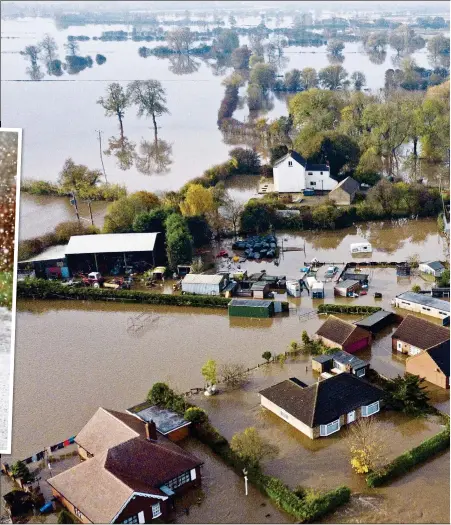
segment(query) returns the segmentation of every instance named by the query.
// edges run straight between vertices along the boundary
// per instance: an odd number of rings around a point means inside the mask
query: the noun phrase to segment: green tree
[[[133,224],[133,231],[138,233],[153,232],[161,232],[165,237],[165,228],[164,224],[167,217],[169,213],[165,208],[156,208],[148,212],[143,212],[138,214],[135,218]]]
[[[324,228],[334,228],[336,221],[340,215],[340,210],[333,204],[323,204],[314,208],[312,215],[312,219],[315,225]]]
[[[366,83],[366,78],[363,72],[359,71],[354,71],[351,75],[350,79],[353,83],[354,89],[359,92]]]
[[[295,92],[300,91],[302,86],[301,75],[301,71],[297,69],[293,69],[285,73],[284,81],[284,85],[285,89],[289,92]]]
[[[255,54],[251,54],[249,61],[249,65],[252,69],[256,64],[263,63],[264,63],[264,57],[260,55],[253,53]]]
[[[316,88],[318,85],[318,80],[317,73],[315,69],[310,67],[307,67],[301,70],[301,81],[302,85],[305,90],[308,90],[312,88]]]
[[[201,367],[201,372],[208,386],[216,385],[217,383],[217,365],[216,361],[210,359]]]
[[[105,233],[127,233],[132,232],[135,219],[140,214],[151,211],[153,209],[160,207],[160,201],[157,196],[149,192],[143,191],[139,191],[122,198],[114,202],[108,206],[103,229]]]
[[[236,160],[236,171],[239,173],[254,174],[258,174],[261,166],[260,157],[258,153],[254,150],[248,148],[236,147],[229,151],[230,158]]]
[[[333,90],[342,89],[346,86],[346,81],[348,74],[346,70],[340,65],[332,65],[324,68],[319,71],[318,76],[319,82],[321,86],[325,89]]]
[[[341,54],[345,47],[345,45],[343,41],[339,40],[331,39],[333,40],[330,40],[327,46],[327,52],[333,56],[337,56]]]
[[[258,86],[265,92],[269,90],[274,86],[276,78],[276,69],[272,64],[256,63],[252,68],[250,74],[250,83]]]
[[[262,437],[254,427],[248,427],[243,432],[235,434],[232,438],[230,445],[231,449],[237,454],[248,467],[259,468],[262,461],[265,460],[274,458],[278,453],[278,448]]]
[[[143,116],[151,117],[153,121],[155,137],[157,137],[157,125],[156,118],[169,113],[166,103],[165,91],[159,81],[155,80],[136,80],[128,84],[127,91],[127,95],[132,103],[138,106],[138,111],[137,113],[139,117]]]
[[[59,175],[58,182],[64,192],[76,191],[83,199],[84,194],[98,184],[102,175],[101,170],[90,170],[86,165],[78,165],[69,157],[65,162]]]
[[[244,232],[255,232],[259,233],[268,231],[274,219],[274,211],[271,206],[265,203],[251,200],[246,205],[241,216],[241,227]]]
[[[147,397],[148,401],[156,405],[165,405],[170,397],[172,396],[172,391],[166,383],[160,382],[156,382],[152,387],[148,393]]]
[[[197,216],[190,216],[186,218],[188,228],[192,238],[194,247],[200,247],[206,245],[210,243],[212,238],[212,232],[207,220],[203,215]]]
[[[206,412],[202,408],[196,407],[190,407],[185,411],[184,418],[188,421],[189,421],[194,424],[202,424],[208,421],[208,416]]]
[[[266,352],[263,352],[262,357],[268,364],[272,356],[272,353],[269,351],[265,351]]]
[[[213,194],[210,188],[206,188],[199,184],[190,184],[186,192],[184,201],[180,202],[180,210],[184,216],[194,216],[203,215],[213,210],[215,206],[213,198]]]
[[[119,123],[121,139],[124,139],[123,119],[125,114],[125,110],[129,104],[129,98],[123,87],[119,83],[115,82],[108,85],[106,89],[106,96],[98,98],[97,103],[99,104],[104,108],[106,116],[117,116]]]
[[[237,33],[232,29],[223,29],[216,38],[213,43],[213,47],[216,52],[222,54],[229,54],[239,47],[239,38]]]
[[[412,286],[411,290],[415,293],[419,293],[421,290],[421,286],[417,284],[416,284]]]
[[[450,272],[449,268],[447,269],[445,269],[441,276],[438,279],[437,283],[439,287],[449,287],[450,285]]]
[[[26,464],[22,461],[18,461],[12,465],[11,471],[14,477],[18,479],[22,479],[24,483],[26,483],[30,482],[33,478],[32,474],[30,472]]]
[[[166,249],[169,266],[172,270],[176,270],[177,265],[190,263],[192,259],[192,250],[193,242],[185,219],[180,215],[176,213],[172,213],[167,218],[165,222],[166,234]]]
[[[386,390],[386,401],[393,409],[401,411],[407,414],[415,416],[422,415],[429,411],[429,397],[426,391],[426,387],[423,385],[424,379],[406,372],[404,376],[399,375],[387,383]]]
[[[259,85],[255,84],[249,83],[247,89],[247,102],[249,110],[253,111],[261,109],[264,101],[264,94],[262,89]]]

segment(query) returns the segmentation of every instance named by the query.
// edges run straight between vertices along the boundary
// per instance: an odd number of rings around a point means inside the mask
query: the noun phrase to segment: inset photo
[[[17,234],[18,230],[21,146],[22,142],[22,129],[0,128],[0,454],[9,454],[11,449],[12,408],[13,399],[15,302],[15,275],[13,270],[16,259]]]

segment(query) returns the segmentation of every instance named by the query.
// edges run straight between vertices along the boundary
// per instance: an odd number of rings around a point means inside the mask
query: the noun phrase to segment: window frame
[[[361,413],[362,417],[369,417],[379,412],[380,410],[380,402],[379,400],[375,402],[370,404],[371,405],[362,406],[361,409]],[[370,413],[368,413],[368,409],[371,407],[375,406],[376,404],[378,409]]]
[[[339,431],[341,427],[340,422],[340,418],[337,419],[325,425],[320,425],[320,436],[328,436],[334,433]],[[336,429],[329,432],[328,429],[331,425],[337,425]]]
[[[292,167],[293,165],[293,163],[290,159],[288,162],[288,167]]]
[[[164,484],[173,491],[191,481],[190,469],[189,471],[184,472],[178,476],[168,481],[168,482]]]
[[[139,518],[137,514],[136,514],[132,516],[127,518],[123,521],[121,522],[124,524],[139,524]]]
[[[160,502],[155,502],[157,503],[152,504],[151,508],[152,512],[152,519],[155,519],[162,515],[161,507]]]

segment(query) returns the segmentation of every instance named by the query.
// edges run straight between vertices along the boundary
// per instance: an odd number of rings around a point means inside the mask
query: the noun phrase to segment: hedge
[[[56,281],[50,281],[43,279],[26,279],[17,283],[17,297],[22,298],[45,299],[72,299],[100,301],[105,300],[115,300],[119,302],[133,302],[147,304],[201,307],[226,308],[231,300],[223,297],[213,296],[179,295],[169,295],[142,291],[126,290],[119,290],[87,287],[69,286],[64,286],[60,283]]]
[[[83,192],[77,192],[77,196],[80,200],[87,199],[98,201],[115,201],[127,195],[127,191],[125,187],[117,184],[108,184],[102,183],[83,190]],[[38,180],[23,180],[21,186],[21,192],[36,195],[43,195],[61,197],[70,197],[70,192],[63,189],[59,184],[48,181]]]
[[[333,313],[356,314],[372,314],[381,310],[381,308],[377,307],[362,305],[356,305],[334,304],[321,304],[318,308],[318,313]]]
[[[400,455],[387,465],[378,471],[370,473],[367,477],[366,480],[369,487],[377,487],[389,482],[413,469],[414,467],[423,463],[437,454],[449,448],[450,444],[450,432],[448,423],[447,428],[434,436],[425,440],[418,446]]]

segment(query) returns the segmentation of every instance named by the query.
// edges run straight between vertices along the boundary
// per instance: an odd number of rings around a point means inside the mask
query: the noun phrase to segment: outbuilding
[[[420,272],[429,275],[431,275],[437,278],[441,276],[445,270],[445,266],[439,261],[432,261],[428,262],[420,263],[418,268]]]
[[[234,297],[228,305],[229,316],[234,317],[264,318],[273,317],[275,312],[274,306],[274,302],[269,300],[239,299]]]
[[[71,273],[96,271],[106,275],[114,275],[123,274],[130,268],[148,269],[164,262],[165,256],[163,237],[157,232],[151,233],[129,233],[107,234],[79,235],[71,237],[65,251],[69,269]]]
[[[350,205],[354,200],[356,195],[360,188],[360,184],[351,177],[347,177],[342,181],[331,191],[329,195],[329,199],[333,201],[338,205]]]
[[[320,328],[316,332],[315,337],[322,340],[323,344],[331,348],[337,348],[345,351],[349,353],[353,353],[367,347],[371,344],[372,337],[370,332],[332,315],[330,315]]]
[[[369,331],[374,334],[380,331],[389,325],[394,324],[397,320],[398,316],[392,312],[380,310],[354,323],[357,326]]]
[[[316,356],[312,356],[312,369],[319,373],[330,372],[346,372],[351,373],[359,377],[363,377],[369,368],[369,363],[345,351],[338,351],[331,354],[323,354]]]
[[[228,274],[198,274],[190,273],[186,275],[182,281],[182,293],[188,293],[198,295],[212,295],[219,296],[228,283]]]
[[[446,301],[432,297],[428,295],[415,293],[415,292],[408,291],[396,296],[394,300],[394,304],[396,307],[431,316],[436,318],[443,319],[450,315],[450,303]]]
[[[67,264],[66,255],[67,244],[63,244],[50,247],[34,257],[24,260],[18,262],[18,278],[22,277],[31,276],[38,278],[49,279],[56,279],[54,278],[66,279],[70,277],[70,272]]]
[[[270,286],[269,282],[259,281],[258,282],[254,282],[251,287],[251,291],[254,298],[257,299],[263,299],[268,296]]]
[[[369,274],[362,273],[358,272],[351,272],[346,271],[342,276],[343,281],[344,280],[348,280],[357,281],[363,286],[364,285],[368,285],[369,279]]]
[[[334,288],[334,295],[344,297],[352,297],[354,294],[359,292],[361,288],[360,282],[356,280],[348,279],[338,282]]]

